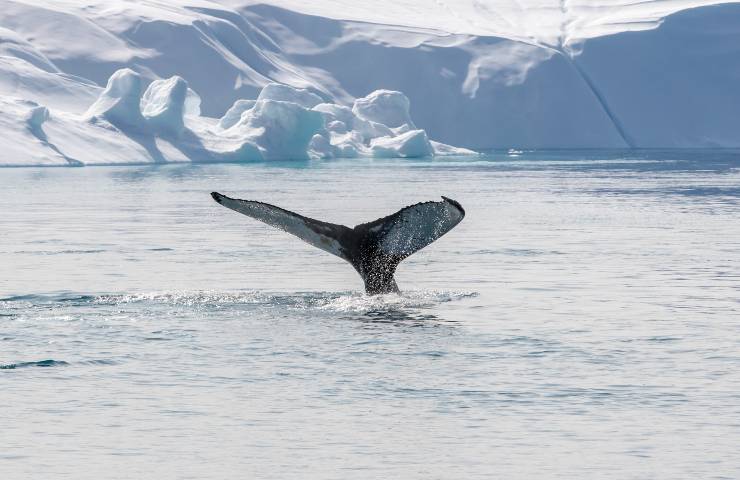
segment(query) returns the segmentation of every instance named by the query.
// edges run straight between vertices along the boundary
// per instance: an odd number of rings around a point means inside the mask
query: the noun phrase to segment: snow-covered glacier
[[[0,165],[63,165],[189,161],[233,161],[364,156],[417,156],[471,153],[463,148],[587,148],[740,147],[740,4],[701,0],[628,1],[624,0],[439,0],[379,0],[375,2],[271,0],[174,0],[165,2],[156,0],[8,0],[0,12],[0,131],[7,145],[0,154]]]

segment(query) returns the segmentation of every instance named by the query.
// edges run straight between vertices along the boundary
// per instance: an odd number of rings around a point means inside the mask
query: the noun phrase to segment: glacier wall
[[[5,149],[2,164],[88,163],[98,156],[94,163],[217,160],[226,152],[243,152],[234,158],[273,158],[296,154],[295,146],[279,152],[272,138],[256,135],[265,119],[296,116],[283,107],[256,105],[266,88],[283,101],[319,113],[324,123],[298,153],[306,157],[438,153],[457,151],[429,139],[470,148],[604,148],[739,147],[740,138],[740,4],[695,0],[672,0],[632,3],[619,0],[514,0],[422,2],[415,0],[380,0],[371,5],[343,0],[323,0],[308,3],[289,0],[152,1],[8,0],[0,13],[0,126],[5,136],[34,143],[24,148]],[[118,105],[129,124],[115,121],[115,112],[100,104],[110,76],[127,68],[139,78],[142,99]],[[404,92],[408,101],[406,127],[399,129],[393,108],[379,123],[355,101],[377,90]],[[31,110],[46,107],[49,119],[29,122]],[[307,137],[310,128],[296,137]]]

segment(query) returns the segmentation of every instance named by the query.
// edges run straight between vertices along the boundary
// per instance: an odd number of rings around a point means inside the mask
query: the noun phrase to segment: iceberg
[[[133,69],[124,68],[113,73],[95,101],[80,115],[48,108],[35,102],[22,100],[3,101],[3,107],[8,113],[0,124],[0,128],[11,132],[17,146],[6,151],[7,157],[0,158],[0,165],[87,165],[138,163],[298,160],[309,160],[365,156],[402,157],[418,157],[439,154],[475,154],[471,151],[430,142],[422,129],[408,130],[413,124],[408,116],[408,99],[399,92],[375,92],[356,101],[368,108],[363,118],[348,107],[325,102],[321,97],[305,89],[271,83],[267,84],[255,99],[238,99],[220,119],[201,116],[200,99],[184,78],[177,76],[152,81],[144,90],[145,79]],[[396,129],[380,123],[383,119],[391,121]]]
[[[417,157],[430,156],[434,153],[434,149],[428,139],[426,133],[422,130],[412,130],[394,137],[389,136],[376,138],[371,141],[371,146],[374,156],[379,157]]]
[[[225,134],[240,137],[257,145],[262,154],[262,158],[266,160],[276,160],[293,159],[304,160],[309,158],[308,146],[315,135],[324,127],[323,118],[320,113],[308,109],[297,103],[273,100],[258,100],[251,109],[243,113],[239,122],[225,132]]]

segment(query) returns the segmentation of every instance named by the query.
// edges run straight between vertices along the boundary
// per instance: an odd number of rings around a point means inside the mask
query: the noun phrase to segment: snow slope
[[[482,37],[500,37],[557,48],[567,48],[584,40],[627,31],[638,31],[656,28],[665,17],[682,10],[720,3],[729,3],[709,0],[650,0],[637,2],[630,0],[439,0],[425,2],[418,0],[375,0],[371,2],[354,2],[347,0],[325,0],[314,2],[306,2],[302,0],[272,0],[268,2],[259,2],[240,0],[227,0],[223,3],[237,8],[266,3],[300,13],[333,19],[429,30]]]
[[[630,2],[623,0],[435,0],[320,1],[172,0],[5,0],[0,15],[0,132],[13,147],[0,152],[0,164],[73,164],[131,162],[250,160],[275,158],[448,153],[457,151],[427,138],[471,148],[509,148],[740,147],[740,5],[709,0],[673,0]],[[128,85],[129,103],[105,90],[111,76],[128,67],[139,90]],[[405,92],[404,98],[378,93],[375,109],[388,98],[396,98],[377,113],[364,108],[362,99],[377,90]],[[111,101],[122,109],[118,118]]]

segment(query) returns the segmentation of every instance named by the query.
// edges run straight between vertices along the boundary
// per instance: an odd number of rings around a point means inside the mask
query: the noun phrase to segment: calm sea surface
[[[553,152],[428,160],[354,160],[288,164],[0,169],[0,479],[409,479],[574,478],[655,479],[740,478],[740,155],[736,152],[640,152],[628,155],[581,152]],[[208,195],[213,189],[235,197],[266,201],[326,221],[353,225],[385,216],[409,204],[449,195],[463,204],[468,217],[449,234],[401,264],[397,276],[403,295],[365,297],[361,280],[349,265],[286,234],[217,205]]]

